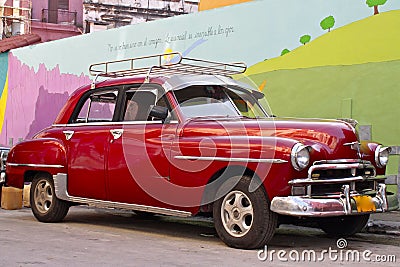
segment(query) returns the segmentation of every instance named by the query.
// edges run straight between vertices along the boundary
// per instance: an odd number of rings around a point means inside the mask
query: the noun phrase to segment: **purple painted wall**
[[[35,133],[44,128],[51,125],[62,107],[71,93],[79,87],[92,81],[85,75],[61,74],[57,65],[54,69],[49,70],[41,63],[37,71],[30,67],[22,63],[10,53],[9,56],[9,70],[8,98],[3,126],[0,136],[0,144],[9,144],[12,137],[14,144],[20,139],[31,138]],[[20,71],[9,71],[17,69]]]

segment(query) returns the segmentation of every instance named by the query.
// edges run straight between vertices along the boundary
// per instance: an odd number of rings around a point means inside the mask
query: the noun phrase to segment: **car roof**
[[[240,87],[252,92],[255,91],[259,92],[257,88],[243,82],[235,80],[229,77],[218,75],[198,75],[176,74],[178,75],[162,76],[151,76],[147,82],[144,76],[137,76],[121,78],[112,78],[97,82],[93,85],[91,89],[112,86],[128,84],[158,84],[164,88],[166,92],[171,91],[178,90],[192,86],[199,85],[212,85],[227,86],[225,85]]]

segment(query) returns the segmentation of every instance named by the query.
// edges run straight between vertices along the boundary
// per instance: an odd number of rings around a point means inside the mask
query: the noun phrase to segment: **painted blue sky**
[[[62,73],[68,73],[77,74],[86,73],[90,64],[100,62],[162,53],[167,50],[189,52],[188,56],[226,62],[235,61],[243,61],[251,65],[263,60],[279,56],[284,47],[292,50],[300,46],[299,37],[305,34],[310,34],[313,40],[325,33],[319,25],[321,20],[330,15],[334,16],[336,23],[333,29],[346,25],[373,15],[373,8],[369,8],[363,0],[257,0],[252,2],[181,16],[104,31],[13,50],[12,53],[24,63],[37,69],[40,63],[44,63],[47,69],[51,69],[58,65]],[[388,0],[385,5],[379,7],[381,12],[400,9],[400,0]],[[171,36],[184,36],[185,40],[165,41],[171,40]],[[221,30],[221,34],[197,36],[211,31],[215,33]],[[146,40],[147,44],[140,47],[135,45]],[[162,41],[156,45],[150,42],[156,40]],[[191,33],[193,38],[188,38]]]

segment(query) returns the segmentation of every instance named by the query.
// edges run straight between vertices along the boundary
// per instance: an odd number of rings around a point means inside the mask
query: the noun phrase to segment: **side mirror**
[[[169,114],[168,108],[160,106],[153,106],[150,111],[149,116],[153,117],[157,119],[161,119],[163,122],[168,116],[168,112]]]

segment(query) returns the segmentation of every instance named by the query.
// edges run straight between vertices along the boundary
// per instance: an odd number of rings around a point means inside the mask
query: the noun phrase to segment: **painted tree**
[[[302,43],[304,45],[309,42],[310,42],[311,38],[311,36],[309,35],[304,35],[300,37],[300,43]]]
[[[330,29],[333,28],[334,24],[335,24],[335,20],[333,16],[329,16],[325,18],[320,22],[321,29],[322,28],[324,30],[328,30],[329,33],[330,31]]]
[[[380,14],[379,13],[378,7],[379,5],[383,5],[388,1],[386,0],[367,0],[366,3],[369,7],[374,7],[374,15]]]
[[[281,55],[282,56],[290,52],[290,50],[285,48],[285,49],[282,50]]]

